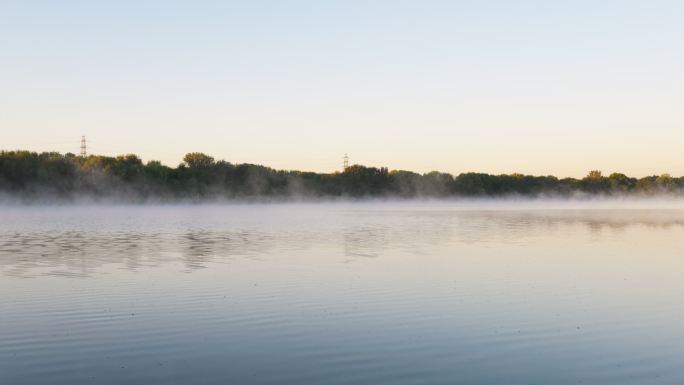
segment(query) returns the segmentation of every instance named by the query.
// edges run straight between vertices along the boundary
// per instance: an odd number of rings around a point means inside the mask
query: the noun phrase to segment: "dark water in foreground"
[[[0,384],[579,384],[684,384],[684,210],[652,209],[630,210],[522,207],[502,205],[464,207],[451,204],[382,204],[251,205],[247,206],[0,208]]]

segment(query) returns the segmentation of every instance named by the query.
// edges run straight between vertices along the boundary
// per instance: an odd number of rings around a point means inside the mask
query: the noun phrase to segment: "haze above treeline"
[[[408,171],[358,165],[352,165],[339,172],[328,173],[276,170],[266,166],[251,164],[235,164],[198,152],[188,153],[177,167],[168,167],[157,161],[145,161],[133,154],[114,157],[95,155],[81,157],[70,153],[17,151],[0,151],[0,197],[28,202],[46,199],[69,201],[80,199],[142,202],[149,201],[199,201],[208,200],[379,198],[487,198],[519,196],[524,197],[568,197],[684,195],[684,177],[673,177],[667,174],[635,178],[616,172],[605,175],[599,170],[589,171],[586,177],[580,179],[516,174],[493,175],[475,172],[466,172],[456,175],[435,171],[423,174]]]

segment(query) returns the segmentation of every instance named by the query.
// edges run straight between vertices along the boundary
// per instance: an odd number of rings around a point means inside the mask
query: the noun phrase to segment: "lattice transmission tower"
[[[349,166],[349,158],[347,153],[345,153],[343,160],[343,171],[345,171]]]
[[[85,158],[87,156],[86,145],[86,140],[85,136],[82,136],[81,140],[80,151],[80,156]]]

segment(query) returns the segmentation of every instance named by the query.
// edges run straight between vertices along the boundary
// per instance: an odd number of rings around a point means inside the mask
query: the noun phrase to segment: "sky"
[[[580,177],[595,168],[606,173],[618,171],[637,176],[667,173],[684,176],[684,1],[514,1],[400,1],[170,1],[64,1],[0,0],[0,148],[79,153],[80,137],[85,134],[91,153],[110,155],[131,153],[175,167],[187,152],[200,151],[231,162],[264,164],[276,168],[328,172],[340,170],[345,152],[353,163],[417,171],[521,173]]]

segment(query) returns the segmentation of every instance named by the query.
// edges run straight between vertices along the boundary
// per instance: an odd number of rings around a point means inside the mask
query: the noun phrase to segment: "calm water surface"
[[[0,208],[0,384],[529,384],[684,384],[684,209],[642,209],[498,204],[462,205],[446,203],[381,203],[377,204],[310,204]]]

